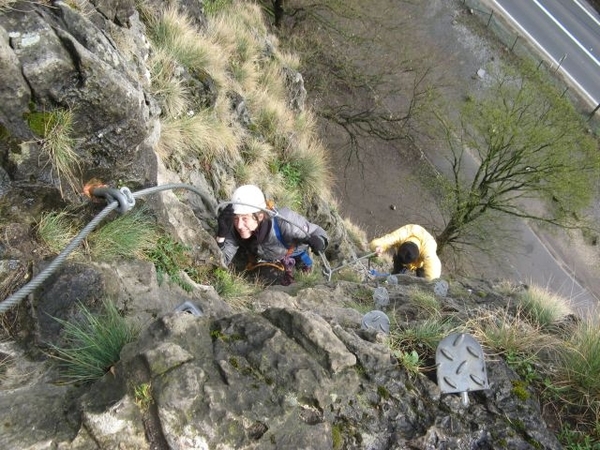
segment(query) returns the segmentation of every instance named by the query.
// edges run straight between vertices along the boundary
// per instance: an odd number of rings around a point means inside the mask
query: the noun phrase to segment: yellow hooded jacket
[[[419,225],[413,224],[408,224],[390,233],[375,239],[370,242],[370,247],[373,252],[379,246],[385,251],[393,247],[396,249],[405,242],[412,242],[416,244],[419,249],[419,258],[408,266],[409,270],[413,271],[419,268],[423,268],[424,272],[424,276],[428,281],[441,277],[441,262],[437,255],[437,244],[433,236],[427,232],[424,228]]]

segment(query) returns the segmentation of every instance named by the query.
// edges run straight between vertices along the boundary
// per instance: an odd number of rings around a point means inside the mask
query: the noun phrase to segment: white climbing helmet
[[[234,192],[231,198],[231,202],[233,205],[233,210],[234,214],[251,214],[259,212],[267,207],[264,195],[260,188],[254,185],[244,185],[237,188]]]

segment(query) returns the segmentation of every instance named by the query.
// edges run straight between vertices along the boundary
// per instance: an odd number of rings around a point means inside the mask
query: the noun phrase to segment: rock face
[[[466,407],[458,394],[442,394],[437,386],[435,369],[412,375],[399,365],[381,334],[361,328],[362,314],[348,305],[356,304],[356,295],[362,289],[374,290],[373,284],[338,283],[295,291],[271,288],[250,299],[250,309],[235,311],[207,289],[188,298],[202,311],[202,316],[170,310],[148,324],[138,340],[123,349],[120,362],[99,381],[85,388],[58,386],[52,382],[56,374],[42,363],[13,369],[24,374],[33,367],[37,368],[22,379],[18,373],[9,373],[7,379],[21,378],[23,384],[0,390],[3,448],[45,448],[50,444],[63,449],[155,449],[254,448],[277,449],[297,448],[312,449],[420,449],[531,448],[560,449],[560,444],[546,427],[535,400],[516,395],[513,383],[519,377],[501,360],[487,360],[489,389],[471,392]],[[416,284],[433,295],[435,286],[409,276],[400,276],[400,285],[389,286],[391,301],[388,309],[416,317],[420,314],[409,298],[410,286]],[[142,407],[134,391],[141,385],[150,385],[150,400]],[[438,298],[446,308],[470,300],[452,298],[452,287],[448,297]],[[481,285],[478,302],[495,296]]]
[[[135,54],[125,55],[117,50],[110,33],[119,31],[127,38],[133,40],[143,35],[135,34],[141,27],[133,8],[129,8],[129,28],[122,28],[105,19],[95,10],[89,10],[89,16],[59,1],[50,7],[30,2],[14,3],[0,15],[2,75],[0,120],[13,145],[4,148],[3,166],[15,182],[28,183],[43,182],[52,178],[52,174],[39,170],[39,138],[32,130],[27,121],[28,114],[52,110],[56,108],[74,109],[73,137],[78,143],[75,149],[81,160],[80,170],[108,182],[121,179],[140,185],[150,182],[156,177],[156,163],[152,161],[152,142],[147,141],[153,123],[151,103],[144,90],[143,79],[146,70],[142,63],[147,56],[148,45],[135,46]],[[17,145],[16,141],[27,141],[27,144]],[[99,28],[94,21],[101,22]]]
[[[360,304],[369,306],[375,282],[326,284],[310,288],[270,288],[247,299],[244,307],[231,305],[211,287],[193,284],[189,293],[167,282],[159,284],[154,266],[149,262],[128,260],[111,263],[67,261],[17,307],[2,317],[4,327],[18,331],[0,340],[0,448],[13,449],[293,449],[404,449],[561,448],[552,433],[547,430],[535,400],[514,395],[512,382],[517,376],[500,360],[487,362],[490,389],[471,393],[468,407],[455,395],[441,395],[432,370],[412,375],[399,365],[383,335],[361,328]],[[154,150],[160,131],[160,110],[148,87],[148,39],[132,1],[74,2],[11,2],[0,13],[0,207],[2,235],[0,242],[0,300],[47,266],[33,241],[33,230],[40,211],[82,204],[79,190],[49,166],[42,151],[43,137],[33,118],[50,110],[71,110],[75,151],[78,160],[77,181],[98,178],[113,187],[121,182],[133,188],[182,182],[182,174],[164,168]],[[104,298],[112,298],[121,311],[144,328],[140,338],[122,350],[120,361],[96,384],[77,386],[60,384],[56,366],[44,355],[49,344],[62,342],[61,327],[52,317],[69,321],[77,317],[79,302],[92,309]],[[217,266],[220,254],[212,236],[217,195],[225,183],[217,175],[232,170],[225,162],[207,174],[198,169],[185,174],[202,195],[163,193],[148,201],[163,229],[192,248],[194,260]],[[389,311],[396,314],[394,326],[419,320],[419,311],[411,304],[409,286],[419,286],[438,296],[445,307],[465,315],[474,302],[469,298],[404,275],[390,290]],[[359,249],[350,239],[335,209],[321,200],[313,205],[312,218],[328,230],[331,240],[328,258],[341,263],[353,260]],[[301,112],[307,94],[300,73],[284,70],[290,108]],[[252,119],[244,98],[236,92],[228,94],[239,127],[248,128]],[[196,87],[200,104],[212,102],[215,80],[189,75],[188,84]],[[200,27],[207,24],[200,1],[186,0],[178,4]],[[197,306],[202,316],[174,310],[186,301]],[[157,9],[163,2],[147,2]],[[499,299],[487,290],[487,298]]]

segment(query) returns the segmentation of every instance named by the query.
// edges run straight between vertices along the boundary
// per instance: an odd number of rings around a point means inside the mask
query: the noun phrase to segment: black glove
[[[218,221],[217,237],[225,237],[229,235],[233,222],[234,213],[233,210],[233,206],[234,205],[230,204],[224,208],[219,212]]]
[[[310,236],[307,242],[313,252],[318,253],[319,253],[325,250],[327,246],[327,241],[323,237],[316,235],[312,235],[314,236]]]

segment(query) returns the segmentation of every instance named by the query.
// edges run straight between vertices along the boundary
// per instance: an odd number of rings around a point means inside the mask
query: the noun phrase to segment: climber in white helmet
[[[308,251],[309,247],[315,253],[323,252],[328,244],[328,236],[323,228],[310,222],[303,216],[287,208],[276,209],[272,206],[268,206],[263,193],[260,188],[254,185],[242,185],[235,190],[227,207],[220,212],[218,222],[217,241],[223,253],[226,266],[231,263],[240,248],[244,249],[248,258],[247,270],[266,267],[278,269],[269,271],[280,276],[269,277],[273,281],[286,285],[293,283],[293,268],[295,267],[303,271],[311,271],[313,263]]]

